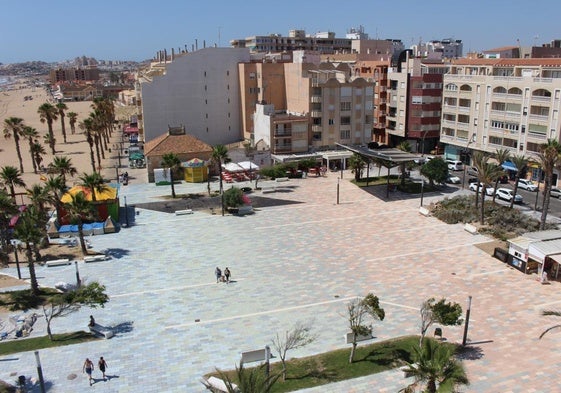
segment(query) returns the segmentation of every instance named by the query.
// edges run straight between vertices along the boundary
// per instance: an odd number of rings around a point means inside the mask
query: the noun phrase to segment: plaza
[[[472,356],[464,361],[471,384],[461,390],[467,392],[551,392],[557,390],[557,371],[561,365],[558,353],[561,335],[553,332],[538,341],[539,334],[557,321],[540,315],[542,309],[554,309],[561,304],[560,283],[544,286],[497,260],[475,246],[491,239],[466,232],[461,225],[449,225],[419,214],[419,199],[395,192],[386,200],[384,187],[357,188],[350,182],[351,172],[339,181],[340,203],[336,204],[337,173],[329,173],[327,177],[290,180],[266,196],[287,202],[271,207],[255,206],[256,214],[239,217],[200,211],[182,216],[137,208],[129,218],[130,226],[116,233],[88,238],[94,249],[111,254],[111,260],[79,265],[80,277],[106,285],[110,301],[103,309],[87,309],[53,321],[53,333],[85,330],[91,313],[99,324],[117,326],[115,338],[39,351],[48,392],[98,391],[103,392],[205,392],[199,378],[217,368],[232,369],[239,361],[241,352],[265,347],[279,333],[291,328],[296,321],[311,322],[319,338],[308,346],[288,353],[290,357],[301,357],[348,346],[343,337],[348,330],[345,314],[347,301],[371,292],[379,297],[386,314],[385,320],[374,324],[375,341],[420,333],[419,305],[430,296],[460,303],[465,311],[468,295],[473,297],[468,338]],[[396,392],[407,385],[402,373],[397,370],[306,390],[310,392]],[[0,379],[13,382],[18,375],[37,376],[33,351],[0,357]],[[150,184],[133,184],[120,189],[130,207],[169,195],[171,189]],[[51,286],[60,281],[75,282],[75,267],[36,267],[40,285]],[[97,382],[90,388],[81,367],[86,357],[96,361],[101,355],[107,360],[109,381],[103,381],[98,370],[93,371]],[[216,266],[232,270],[232,284],[217,283],[213,273]],[[450,342],[462,342],[462,327],[443,327],[443,336]],[[204,192],[207,184],[178,184],[176,193]],[[444,196],[436,193],[425,195],[425,205]],[[5,271],[15,276],[14,268]]]

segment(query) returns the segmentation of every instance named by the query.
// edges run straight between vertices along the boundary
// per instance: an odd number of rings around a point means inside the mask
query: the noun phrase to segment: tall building
[[[425,153],[435,148],[440,132],[440,125],[443,75],[447,72],[448,66],[439,61],[431,61],[427,59],[412,58],[408,57],[399,61],[396,67],[389,68],[387,76],[389,91],[387,95],[386,111],[386,132],[389,146],[395,146],[407,140],[413,151]]]
[[[170,63],[166,57],[153,64],[150,70],[143,72],[139,77],[141,95],[140,104],[142,108],[141,126],[145,143],[167,132],[168,127],[185,127],[185,132],[210,145],[234,143],[243,139],[242,124],[240,113],[240,80],[238,74],[238,62],[248,62],[250,58],[248,49],[230,48],[205,48],[173,57]]]
[[[439,40],[434,40],[423,43],[421,42],[417,45],[412,46],[414,56],[420,57],[450,59],[461,58],[463,55],[463,44],[461,40],[457,40],[450,38]]]
[[[99,81],[99,69],[96,67],[89,67],[85,68],[62,68],[51,70],[49,74],[49,77],[52,84],[63,82],[74,82]]]
[[[561,59],[459,59],[452,62],[449,73],[444,76],[441,140],[445,145],[445,154],[447,158],[462,160],[468,164],[471,160],[471,153],[475,150],[492,153],[499,149],[508,149],[513,154],[535,159],[542,144],[549,139],[560,140],[561,80]],[[539,170],[535,165],[531,172],[532,179],[540,176]],[[557,184],[558,169],[555,169],[555,184]]]

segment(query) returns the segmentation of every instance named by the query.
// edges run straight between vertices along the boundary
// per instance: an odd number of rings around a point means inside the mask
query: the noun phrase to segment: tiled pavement
[[[480,235],[470,235],[459,225],[450,226],[418,214],[419,200],[395,192],[388,202],[379,188],[371,194],[353,187],[345,178],[340,185],[340,205],[336,204],[336,176],[295,180],[276,185],[286,190],[263,195],[302,203],[259,209],[254,215],[241,217],[211,215],[203,212],[182,216],[139,209],[132,226],[114,234],[90,237],[94,248],[112,253],[112,261],[78,265],[82,277],[104,283],[111,298],[105,309],[86,309],[52,322],[55,333],[84,328],[91,313],[99,323],[120,326],[120,332],[110,340],[39,351],[49,392],[203,392],[199,377],[217,367],[229,370],[239,361],[240,351],[261,348],[277,333],[289,328],[295,321],[313,321],[320,338],[309,346],[288,354],[293,358],[344,347],[343,336],[346,330],[345,301],[371,292],[379,296],[387,319],[374,325],[377,340],[419,332],[419,303],[430,297],[443,297],[465,305],[468,295],[473,296],[469,335],[474,355],[465,361],[471,383],[465,392],[560,392],[556,377],[561,364],[558,348],[561,343],[561,335],[555,332],[538,341],[540,331],[556,322],[554,318],[540,317],[540,309],[561,306],[559,283],[543,286],[485,254],[473,244],[489,240]],[[306,390],[310,392],[396,392],[407,384],[401,373],[394,371]],[[0,378],[11,382],[19,375],[37,375],[33,352],[0,357]],[[121,190],[129,205],[169,194],[169,189],[147,184],[127,186]],[[81,371],[84,358],[107,358],[110,381],[97,380],[91,389]],[[41,285],[75,281],[74,266],[37,268]],[[235,283],[215,284],[214,267],[230,267]],[[444,327],[444,336],[450,341],[462,341],[463,327]],[[185,191],[207,190],[205,185],[179,185],[178,193]],[[425,195],[427,202],[442,195]]]

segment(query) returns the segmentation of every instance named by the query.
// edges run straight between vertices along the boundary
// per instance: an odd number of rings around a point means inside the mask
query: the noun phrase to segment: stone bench
[[[222,379],[212,376],[207,379],[205,379],[201,380],[201,383],[209,390],[216,393],[221,392],[226,393],[230,392],[230,389],[229,391],[227,385]],[[239,390],[238,386],[232,383],[231,385],[233,389],[235,392],[239,392]]]
[[[192,209],[186,209],[182,210],[179,210],[175,211],[175,215],[183,215],[192,214],[194,213]]]
[[[55,260],[47,261],[46,264],[47,267],[59,266],[70,265],[72,262],[68,259],[57,259],[59,260]]]
[[[262,193],[271,193],[276,191],[276,187],[274,186],[266,186],[261,188]]]
[[[254,213],[252,206],[250,205],[246,205],[238,208],[236,213],[234,215],[241,216]]]
[[[287,177],[279,177],[281,178],[276,178],[275,181],[278,182],[284,182],[289,181],[289,178]]]
[[[464,230],[472,234],[477,234],[478,230],[477,229],[474,225],[469,224],[465,224],[464,226]]]
[[[88,256],[84,257],[84,262],[87,263],[103,261],[107,260],[109,258],[105,255],[91,255],[93,256]]]
[[[370,335],[357,335],[356,340],[356,342],[364,341],[373,339],[372,335],[368,334]],[[345,334],[345,342],[346,344],[350,344],[353,343],[353,333],[351,332]]]
[[[89,330],[94,334],[106,338],[104,339],[108,339],[114,336],[114,332],[111,329],[96,323],[94,326],[89,326]]]

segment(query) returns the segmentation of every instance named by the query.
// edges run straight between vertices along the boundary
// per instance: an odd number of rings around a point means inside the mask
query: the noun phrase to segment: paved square
[[[253,215],[241,217],[213,215],[202,212],[183,216],[138,209],[132,226],[114,234],[90,237],[95,250],[109,250],[113,260],[79,265],[80,276],[106,284],[111,300],[104,309],[81,311],[53,322],[54,333],[85,329],[91,313],[98,323],[123,327],[113,339],[80,345],[40,350],[44,376],[52,393],[85,391],[118,392],[204,392],[199,377],[215,368],[231,369],[239,360],[241,351],[261,348],[297,321],[313,320],[320,337],[314,344],[288,354],[295,358],[346,346],[342,338],[347,329],[344,313],[347,300],[372,292],[380,298],[387,318],[373,327],[378,340],[419,332],[419,303],[430,297],[444,297],[465,307],[468,295],[473,296],[469,338],[474,344],[475,359],[464,361],[472,384],[463,391],[476,392],[558,392],[557,373],[561,365],[561,334],[555,332],[538,341],[539,332],[558,321],[540,316],[541,309],[561,306],[560,283],[544,286],[487,255],[472,245],[489,239],[465,232],[461,225],[448,225],[418,213],[419,200],[393,192],[387,202],[381,189],[370,194],[353,186],[347,179],[340,181],[340,205],[336,205],[336,175],[326,177],[292,180],[282,186],[291,188],[267,195],[300,203],[260,209]],[[311,392],[395,392],[407,385],[401,373],[395,371],[307,390]],[[35,359],[32,352],[0,357],[0,380],[13,381],[19,375],[36,376]],[[129,206],[169,194],[169,188],[147,184],[122,187]],[[97,360],[101,355],[107,360],[109,381],[98,380],[91,389],[81,371],[85,357]],[[39,284],[52,286],[59,281],[75,281],[75,267],[38,267]],[[214,267],[231,268],[233,284],[216,284]],[[443,328],[445,339],[461,342],[463,327]],[[205,185],[178,185],[177,192],[188,189],[192,192],[207,190]],[[441,196],[425,196],[426,203]]]

